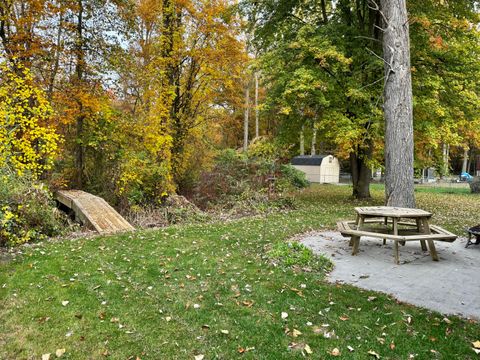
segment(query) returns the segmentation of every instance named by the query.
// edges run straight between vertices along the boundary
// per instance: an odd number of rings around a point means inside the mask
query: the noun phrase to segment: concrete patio
[[[393,295],[398,300],[437,311],[446,314],[457,314],[464,317],[480,319],[480,245],[471,245],[465,249],[466,239],[461,237],[453,243],[435,242],[440,261],[436,262],[432,261],[429,253],[421,250],[419,242],[412,242],[400,247],[400,266],[393,263],[393,242],[387,241],[387,245],[382,245],[382,240],[364,237],[360,240],[360,251],[358,255],[352,256],[348,238],[344,238],[337,231],[327,231],[314,234],[308,234],[299,241],[318,254],[324,254],[334,262],[335,267],[328,277],[329,281],[351,284],[366,289],[378,291]]]

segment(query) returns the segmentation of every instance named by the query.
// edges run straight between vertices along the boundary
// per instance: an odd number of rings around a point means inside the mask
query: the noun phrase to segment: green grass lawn
[[[453,317],[446,319],[440,314],[397,302],[388,296],[348,286],[329,284],[323,280],[323,268],[329,266],[323,258],[316,258],[299,247],[281,245],[289,238],[301,232],[333,228],[337,219],[353,218],[353,207],[368,204],[349,199],[350,189],[346,186],[314,186],[298,195],[298,209],[287,213],[271,213],[265,222],[263,216],[229,222],[182,226],[107,237],[58,241],[22,248],[22,253],[9,263],[0,265],[0,359],[40,359],[42,354],[51,353],[54,360],[56,349],[65,349],[64,359],[194,359],[204,355],[204,359],[292,359],[296,358],[335,359],[336,348],[344,359],[375,359],[374,352],[387,359],[478,359],[470,343],[480,338],[480,324]],[[472,195],[417,193],[418,206],[436,213],[432,221],[458,233],[464,226],[480,223],[480,197]],[[370,205],[381,204],[383,194],[381,189],[374,189]]]

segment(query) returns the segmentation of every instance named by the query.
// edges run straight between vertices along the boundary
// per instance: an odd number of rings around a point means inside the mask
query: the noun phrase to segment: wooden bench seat
[[[397,229],[397,235],[394,235],[393,230],[388,224],[381,220],[367,220],[362,223],[361,230],[358,230],[355,221],[341,221],[337,222],[337,228],[343,237],[351,237],[350,245],[353,246],[352,255],[358,254],[359,241],[362,236],[384,239],[384,245],[386,239],[395,241],[394,254],[397,265],[399,261],[398,243],[404,245],[406,241],[420,241],[423,250],[426,250],[425,242],[428,243],[431,255],[433,260],[438,261],[438,258],[433,241],[454,242],[457,236],[439,226],[434,225],[430,225],[429,230],[430,233],[420,233],[416,224],[408,222],[398,222],[397,225],[402,227]]]
[[[375,223],[379,225],[384,225],[384,222],[377,222],[369,221],[365,222],[362,230],[356,230],[356,226],[354,221],[341,221],[337,223],[338,231],[344,236],[349,236],[353,235],[360,236],[365,236],[377,238],[386,238],[391,240],[404,241],[435,240],[439,241],[452,242],[456,239],[456,235],[436,225],[430,225],[431,234],[421,234],[413,229],[409,230],[403,229],[399,229],[399,235],[393,235],[392,230],[387,228],[383,229],[381,227],[375,229],[368,227],[368,224]],[[399,225],[416,226],[416,224],[403,222],[399,222]]]

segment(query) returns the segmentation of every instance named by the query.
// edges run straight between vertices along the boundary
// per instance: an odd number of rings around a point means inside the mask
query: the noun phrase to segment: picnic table
[[[399,265],[399,243],[405,245],[405,241],[420,241],[422,250],[427,251],[427,244],[433,261],[439,261],[438,256],[435,246],[434,241],[442,241],[453,242],[457,236],[438,226],[430,225],[430,221],[432,213],[419,209],[382,206],[375,206],[371,207],[355,207],[356,217],[356,221],[342,221],[337,224],[339,231],[345,236],[350,236],[350,244],[353,248],[352,255],[356,255],[359,250],[359,243],[362,236],[381,238],[385,244],[387,239],[394,241],[394,254],[395,262]]]

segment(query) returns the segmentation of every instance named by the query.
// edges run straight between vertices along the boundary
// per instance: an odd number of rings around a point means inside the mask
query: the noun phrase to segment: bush
[[[474,178],[469,184],[471,191],[471,193],[480,193],[480,177],[474,177]]]
[[[66,217],[61,214],[56,208],[51,195],[47,190],[43,184],[34,181],[26,175],[20,176],[7,168],[0,168],[0,246],[13,246],[32,241],[42,240],[47,237],[60,234],[66,223]]]
[[[228,210],[232,216],[242,216],[262,212],[273,207],[279,210],[295,208],[294,199],[287,193],[309,185],[303,173],[288,165],[280,165],[273,158],[260,156],[258,152],[255,156],[251,157],[231,149],[221,151],[217,157],[213,169],[202,174],[193,198],[194,202],[203,209]]]
[[[289,164],[283,164],[285,165],[281,165],[280,170],[281,176],[285,179],[293,186],[300,189],[309,186],[309,182],[306,178],[306,174],[301,171],[297,169],[293,166]]]

